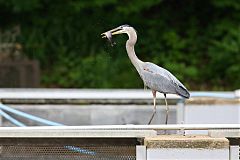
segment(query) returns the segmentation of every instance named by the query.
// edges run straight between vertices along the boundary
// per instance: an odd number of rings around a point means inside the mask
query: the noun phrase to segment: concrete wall
[[[108,124],[147,124],[151,116],[152,112],[152,105],[70,105],[68,104],[62,105],[16,105],[10,104],[11,107],[25,112],[31,114],[67,125],[98,125],[103,124],[101,125]],[[153,120],[152,124],[159,124],[164,123],[165,119],[165,106],[157,106],[157,114]],[[172,124],[176,124],[176,106],[170,106],[169,123]],[[26,124],[30,126],[41,125],[32,121],[11,114],[17,119]],[[12,126],[12,124],[8,121],[2,118],[2,126]]]
[[[240,124],[240,104],[207,104],[203,105],[186,105],[184,108],[184,117],[183,121],[187,124]],[[208,131],[186,131],[187,134],[207,134]]]
[[[55,104],[11,104],[7,105],[16,109],[44,118],[61,123],[68,125],[87,125],[110,124],[147,124],[152,113],[153,105],[135,105],[131,104],[119,105],[112,105],[108,104],[104,105],[98,104],[100,105],[87,105]],[[240,105],[232,104],[234,105],[188,105],[184,106],[178,105],[171,105],[170,107],[169,124],[178,124],[182,123],[189,124],[233,124],[240,123]],[[165,106],[160,104],[157,108],[157,114],[153,120],[152,124],[164,124],[165,118]],[[28,125],[42,125],[11,114],[14,117],[27,124]],[[4,119],[2,120],[4,126],[12,126],[11,123]]]
[[[208,124],[206,123],[213,124],[229,124],[240,123],[240,103],[239,105],[235,104],[217,104],[213,105],[187,105],[185,108],[185,115],[184,120],[186,124]]]
[[[229,151],[226,147],[226,149],[205,149],[197,148],[193,149],[185,148],[173,148],[169,149],[148,149],[147,154],[147,160],[159,160],[157,159],[166,160],[174,160],[172,159],[179,160],[229,160]]]

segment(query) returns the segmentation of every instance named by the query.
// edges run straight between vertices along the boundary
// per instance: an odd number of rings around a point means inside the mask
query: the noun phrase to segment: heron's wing
[[[167,70],[152,63],[148,62],[146,62],[143,66],[143,77],[144,81],[150,88],[155,89],[161,92],[165,93],[169,93],[178,94],[184,97],[189,98],[189,93],[185,86],[172,74]]]

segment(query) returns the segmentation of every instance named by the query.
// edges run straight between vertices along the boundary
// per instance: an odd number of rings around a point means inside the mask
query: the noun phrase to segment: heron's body
[[[124,25],[117,28],[104,33],[103,32],[104,37],[106,37],[106,33],[119,34],[124,33],[128,34],[129,39],[128,39],[126,43],[126,47],[127,53],[132,63],[137,70],[145,85],[151,89],[152,89],[154,100],[154,111],[149,123],[150,124],[156,112],[156,91],[157,91],[164,94],[167,108],[166,124],[167,123],[168,113],[168,107],[166,99],[166,94],[176,94],[181,96],[185,98],[189,98],[191,96],[190,95],[188,91],[184,85],[172,74],[169,71],[150,62],[144,62],[139,59],[138,58],[135,53],[134,46],[136,44],[137,40],[137,36],[136,32],[134,28],[129,26],[130,25]]]
[[[142,73],[140,73],[141,76],[144,82],[144,84],[153,90],[157,91],[161,93],[170,94],[176,94],[181,96],[185,98],[189,98],[190,95],[184,85],[174,76],[167,70],[152,63],[148,62],[144,62]]]

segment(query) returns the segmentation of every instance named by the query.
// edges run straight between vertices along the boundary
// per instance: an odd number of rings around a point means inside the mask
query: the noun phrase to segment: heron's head
[[[129,35],[129,37],[131,33],[136,33],[135,29],[129,25],[125,24],[126,25],[122,25],[118,27],[108,31],[101,34],[102,38],[107,38],[111,43],[113,46],[112,35],[122,34],[125,33]]]

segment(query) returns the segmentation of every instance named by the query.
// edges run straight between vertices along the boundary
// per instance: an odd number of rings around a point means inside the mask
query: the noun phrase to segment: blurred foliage
[[[136,51],[139,58],[145,61],[151,61],[169,70],[175,75],[191,90],[230,90],[239,88],[240,76],[240,2],[233,0],[194,0],[150,0],[146,1],[136,0],[127,1],[111,0],[21,0],[0,0],[1,28],[7,28],[16,25],[20,25],[22,32],[19,40],[24,47],[24,52],[30,58],[39,60],[42,68],[42,86],[47,87],[68,87],[91,88],[137,88],[144,87],[134,68],[128,59],[125,49],[126,36],[120,36],[114,37],[117,44],[114,48],[110,47],[105,40],[101,39],[100,33],[122,24],[129,24],[135,27],[138,32],[138,42],[136,45]]]

